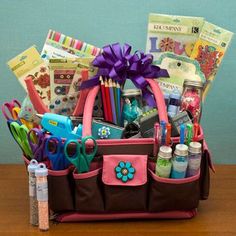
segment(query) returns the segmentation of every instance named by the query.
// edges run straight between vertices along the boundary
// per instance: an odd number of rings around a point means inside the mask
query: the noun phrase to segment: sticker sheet
[[[154,56],[154,60],[156,60],[160,57],[162,53],[167,52],[173,52],[174,54],[186,56],[190,57],[193,48],[196,41],[199,36],[202,27],[204,22],[204,18],[200,17],[194,17],[178,16],[170,15],[154,14],[152,12],[149,16],[148,29],[146,49],[146,53],[150,53]]]
[[[43,61],[41,57],[35,46],[33,46],[28,49],[9,61],[7,63],[12,72],[13,72],[22,86],[26,91],[27,92],[26,86],[24,80],[27,76],[31,76],[32,79],[38,93],[44,104],[48,106],[50,102],[50,83],[49,70],[47,65],[44,60]]]
[[[204,74],[206,78],[206,84],[204,88],[203,94],[203,98],[205,98],[211,85],[214,80],[219,67],[221,62],[233,36],[233,33],[217,26],[208,22],[205,22],[200,35],[194,47],[192,52],[191,57],[199,62],[201,69]]]

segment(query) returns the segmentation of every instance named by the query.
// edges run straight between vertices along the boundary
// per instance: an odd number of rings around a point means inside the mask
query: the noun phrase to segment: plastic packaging
[[[174,156],[172,162],[173,168],[172,166],[171,178],[178,179],[185,178],[186,174],[186,172],[188,164],[188,159],[187,161],[188,153],[188,146],[184,144],[178,144],[175,149]]]
[[[188,163],[187,176],[188,177],[190,177],[198,174],[200,168],[201,160],[201,150],[202,146],[201,143],[197,142],[191,142],[189,145]]]
[[[159,151],[156,166],[156,175],[160,177],[167,178],[171,177],[170,176],[172,164],[171,161],[172,155],[172,151],[171,147],[165,146],[161,146]]]
[[[39,220],[39,229],[42,231],[47,231],[49,228],[49,218],[48,199],[48,185],[47,180],[48,170],[45,165],[45,164],[42,163],[38,165],[38,167],[35,172],[37,189],[38,210]]]
[[[38,162],[34,159],[33,158],[30,162],[29,166],[28,164],[29,180],[29,194],[30,212],[30,224],[32,224],[34,226],[38,226],[38,204],[36,194],[36,179],[35,172],[38,167]]]

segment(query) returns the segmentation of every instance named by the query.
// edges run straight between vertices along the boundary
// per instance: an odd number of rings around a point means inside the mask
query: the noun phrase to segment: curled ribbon
[[[142,90],[143,97],[147,102],[150,107],[155,106],[155,102],[151,93],[148,88],[148,84],[145,78],[169,77],[168,71],[152,64],[153,60],[153,56],[150,54],[145,54],[141,51],[137,51],[132,55],[131,52],[132,47],[128,44],[124,44],[123,48],[119,43],[114,43],[116,44],[108,45],[103,47],[103,52],[94,59],[93,64],[96,67],[98,67],[98,72],[95,76],[81,84],[80,89],[86,89],[100,84],[99,77],[101,76],[104,78],[111,78],[115,81],[123,85],[126,79],[130,79],[137,88]]]

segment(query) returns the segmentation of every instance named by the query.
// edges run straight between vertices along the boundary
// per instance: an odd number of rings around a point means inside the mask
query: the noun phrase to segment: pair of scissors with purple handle
[[[45,134],[42,130],[35,128],[34,128],[29,131],[27,137],[28,135],[28,141],[30,146],[33,153],[33,157],[39,162],[44,161],[45,159],[45,146],[47,138],[46,138]]]
[[[54,136],[52,136],[47,139],[45,147],[46,155],[50,161],[52,170],[63,170],[68,168],[70,164],[70,163],[67,159],[64,154],[64,145],[63,141],[60,137]]]

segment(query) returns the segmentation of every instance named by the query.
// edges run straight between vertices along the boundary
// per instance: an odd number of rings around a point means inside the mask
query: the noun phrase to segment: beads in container
[[[47,231],[49,228],[49,217],[48,198],[48,185],[47,180],[48,170],[45,165],[45,164],[42,163],[38,165],[38,167],[35,172],[37,189],[38,210],[39,222],[39,229],[42,231]]]
[[[202,106],[201,108],[202,95],[203,85],[201,81],[195,81],[185,80],[184,85],[182,97],[181,102],[181,111],[186,110],[184,111],[188,111],[189,114],[191,114],[193,123],[194,122],[198,122],[199,123],[201,116],[201,112]]]
[[[36,179],[35,172],[38,167],[38,162],[34,159],[33,158],[30,162],[29,166],[28,164],[29,180],[29,194],[30,212],[30,221],[31,225],[36,226],[38,225],[38,204],[36,194]]]

